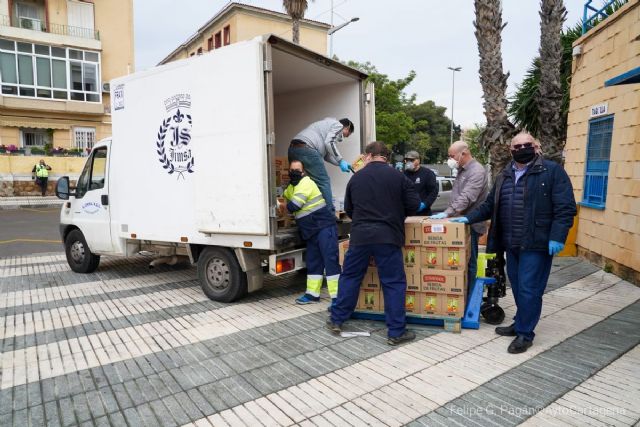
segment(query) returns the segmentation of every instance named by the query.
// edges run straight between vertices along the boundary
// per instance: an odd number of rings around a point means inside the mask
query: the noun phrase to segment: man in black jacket
[[[540,318],[543,294],[549,277],[553,256],[561,251],[576,214],[576,206],[571,183],[564,169],[557,163],[543,159],[536,151],[536,141],[529,133],[520,133],[512,139],[510,148],[513,160],[496,179],[495,183],[484,203],[464,217],[456,218],[451,221],[471,223],[492,219],[488,238],[487,253],[506,252],[506,268],[517,309],[513,325],[495,328],[498,335],[516,337],[508,348],[508,353],[522,353],[531,346],[535,335],[534,330]]]
[[[368,144],[365,150],[365,167],[354,175],[348,183],[345,195],[345,211],[352,219],[351,236],[349,248],[345,256],[343,271],[339,280],[337,301],[331,310],[331,317],[327,321],[327,327],[335,334],[340,333],[342,324],[350,317],[356,306],[361,283],[366,272],[371,255],[373,256],[377,267],[385,303],[385,316],[388,329],[388,345],[396,345],[415,338],[415,333],[406,329],[405,293],[406,289],[406,280],[401,249],[404,244],[404,221],[407,216],[415,214],[420,205],[420,200],[412,182],[401,173],[388,165],[389,151],[384,143],[376,141]]]
[[[421,166],[419,153],[416,151],[410,151],[405,154],[404,163],[405,176],[414,183],[416,191],[418,192],[421,202],[419,213],[422,215],[431,215],[431,207],[438,195],[439,189],[435,173],[431,170]]]

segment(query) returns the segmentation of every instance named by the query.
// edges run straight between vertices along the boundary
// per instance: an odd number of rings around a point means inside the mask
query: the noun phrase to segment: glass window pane
[[[19,91],[19,95],[24,96],[34,97],[35,95],[35,90],[32,88],[30,88],[20,87]]]
[[[0,52],[0,77],[3,83],[17,83],[17,78],[15,62],[16,61],[15,54],[9,53]]]
[[[83,63],[84,77],[84,90],[90,92],[97,92],[97,68],[95,64]]]
[[[66,51],[64,48],[56,47],[51,47],[51,54],[52,56],[66,58]]]
[[[18,47],[18,51],[22,52],[31,53],[32,53],[32,44],[30,43],[17,42]]]
[[[2,88],[2,94],[5,95],[17,95],[17,90],[18,92],[17,86],[7,86],[3,85]]]
[[[0,49],[10,50],[14,51],[15,49],[15,42],[10,40],[2,39],[0,39]]]
[[[36,54],[49,55],[49,46],[39,45],[36,44],[35,47],[35,52]]]
[[[72,59],[76,59],[81,60],[83,59],[83,55],[82,51],[75,50],[71,49],[69,49],[69,58]]]
[[[91,177],[90,186],[89,190],[93,190],[103,188],[105,180],[106,174],[106,155],[107,153],[106,148],[100,148],[95,151],[93,159],[93,163]]]
[[[33,62],[31,56],[22,55],[18,55],[19,84],[32,85],[34,84],[33,75]]]
[[[51,90],[39,89],[37,89],[37,97],[42,98],[51,98]]]
[[[53,93],[53,97],[56,99],[64,99],[64,100],[68,99],[68,93],[65,91],[54,91]]]
[[[99,61],[99,57],[98,53],[94,52],[89,52],[85,51],[84,56],[85,54],[85,59],[86,61],[97,62]]]
[[[82,79],[82,64],[78,62],[69,62],[70,69],[71,85],[71,90],[83,90]]]
[[[85,100],[84,93],[72,92],[70,98],[72,100],[80,101],[84,101]]]
[[[67,89],[67,75],[66,70],[67,72],[65,61],[59,60],[52,60],[53,82],[53,88]]]
[[[44,58],[36,57],[37,73],[37,85],[40,86],[51,87],[51,60],[48,58]]]
[[[86,94],[86,100],[90,102],[100,102],[100,98],[98,94],[94,94],[88,93],[90,94]]]

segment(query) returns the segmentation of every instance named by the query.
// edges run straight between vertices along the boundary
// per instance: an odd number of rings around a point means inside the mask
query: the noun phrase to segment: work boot
[[[413,331],[409,330],[405,330],[403,334],[397,337],[388,337],[387,344],[393,346],[394,346],[407,342],[414,340],[416,338],[416,334]]]
[[[528,348],[532,346],[532,341],[524,339],[524,336],[517,336],[508,347],[508,353],[515,354],[526,352]]]
[[[335,323],[331,320],[331,317],[329,317],[326,322],[326,327],[331,333],[335,335],[339,335],[342,331],[341,330],[341,325],[339,325]]]
[[[496,327],[495,329],[495,333],[501,336],[508,336],[513,337],[517,336],[515,329],[514,324],[504,327]]]
[[[320,297],[316,297],[312,295],[306,293],[294,301],[298,304],[304,305],[307,304],[317,303],[320,301]]]

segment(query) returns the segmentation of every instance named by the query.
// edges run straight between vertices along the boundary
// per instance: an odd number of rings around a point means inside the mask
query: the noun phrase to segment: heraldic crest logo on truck
[[[166,111],[169,115],[162,122],[158,130],[156,144],[159,161],[168,174],[177,173],[177,177],[185,179],[185,172],[190,173],[194,173],[194,157],[190,148],[192,124],[191,107],[191,98],[190,94],[177,94],[164,101]]]

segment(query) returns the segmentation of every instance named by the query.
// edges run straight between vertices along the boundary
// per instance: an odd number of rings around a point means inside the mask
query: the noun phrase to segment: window
[[[450,180],[442,180],[442,191],[451,191],[452,189],[452,184]]]
[[[598,209],[605,209],[608,180],[608,173],[610,158],[611,143],[613,126],[613,116],[607,116],[590,120],[588,137],[583,198],[582,204],[586,206]]]
[[[230,44],[230,26],[228,25],[226,26],[225,26],[223,30],[224,32],[224,44],[225,46]]]
[[[215,34],[215,48],[217,49],[221,47],[222,43],[222,38],[221,33],[220,31]]]
[[[100,56],[98,52],[86,51],[43,45],[0,39],[0,75],[1,91],[3,95],[10,95],[28,97],[95,102],[101,102],[100,81]]]
[[[214,40],[212,35],[207,41],[207,50],[210,51],[214,49]]]
[[[202,47],[199,47],[197,50],[197,55],[202,55],[203,51]]]
[[[89,38],[93,38],[94,30],[94,11],[92,3],[68,0],[67,3],[68,27],[69,35],[78,37]]]
[[[21,139],[23,147],[44,147],[46,144],[51,142],[49,134],[46,130],[42,129],[31,129],[25,128],[21,130]]]
[[[89,191],[97,189],[104,188],[104,185],[106,173],[106,167],[107,149],[105,146],[94,151],[91,158],[86,164],[77,182],[76,191],[76,198],[81,198]]]
[[[22,2],[15,2],[15,12],[14,21],[15,19],[14,25],[26,29],[30,29],[36,31],[42,31],[45,29],[44,22],[44,5],[40,5],[32,3]]]
[[[74,127],[74,143],[76,148],[80,148],[84,150],[92,148],[95,142],[96,138],[96,133],[95,128],[81,127]]]

